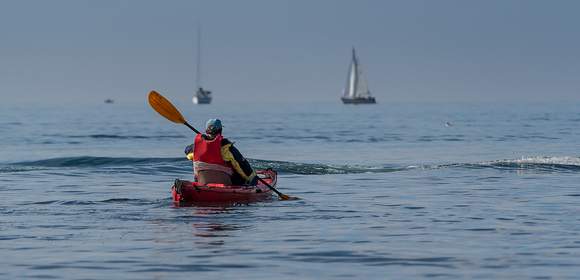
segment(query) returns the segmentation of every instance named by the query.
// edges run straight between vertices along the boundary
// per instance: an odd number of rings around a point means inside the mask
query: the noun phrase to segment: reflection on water
[[[229,231],[233,231],[240,230],[242,227],[238,225],[233,225],[214,223],[192,223],[194,235],[200,237],[225,237],[230,235]]]
[[[212,206],[208,207],[195,207],[191,208],[191,217],[196,217],[192,220],[191,224],[193,231],[193,235],[197,237],[212,238],[221,238],[230,236],[234,232],[248,227],[233,223],[226,223],[225,221],[229,220],[228,217],[233,216],[244,215],[242,208],[237,208],[221,206]],[[211,241],[211,245],[223,245],[223,241],[215,242],[217,241]]]

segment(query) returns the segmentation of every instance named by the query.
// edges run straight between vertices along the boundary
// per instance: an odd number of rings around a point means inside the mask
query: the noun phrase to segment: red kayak
[[[196,182],[192,182],[183,180],[176,180],[172,188],[172,195],[174,203],[189,203],[193,204],[198,203],[246,203],[267,200],[272,198],[272,190],[260,181],[257,186],[230,186],[222,184],[216,184],[200,185]],[[258,170],[256,174],[270,185],[275,188],[277,180],[277,172],[271,169],[265,170]]]

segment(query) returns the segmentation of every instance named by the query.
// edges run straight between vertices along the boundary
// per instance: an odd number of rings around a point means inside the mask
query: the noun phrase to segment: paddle
[[[150,105],[154,110],[167,119],[175,123],[179,123],[185,125],[195,132],[197,134],[201,133],[188,123],[179,111],[174,107],[172,103],[160,94],[155,91],[151,91],[148,96],[148,100]],[[258,176],[257,179],[265,185],[279,196],[281,200],[298,199],[293,197],[283,194],[276,189]]]

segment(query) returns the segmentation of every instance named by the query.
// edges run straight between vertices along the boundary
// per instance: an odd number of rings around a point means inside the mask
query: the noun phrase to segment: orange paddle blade
[[[177,108],[174,107],[172,103],[156,91],[151,91],[148,96],[148,100],[151,107],[162,116],[175,123],[179,123],[183,124],[186,123],[184,118]]]

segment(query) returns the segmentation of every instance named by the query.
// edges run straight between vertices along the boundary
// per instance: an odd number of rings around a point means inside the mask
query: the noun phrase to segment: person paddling
[[[188,159],[193,161],[194,165],[194,175],[197,182],[204,185],[212,183],[214,184],[235,185],[256,185],[258,180],[255,172],[247,160],[242,155],[232,142],[222,136],[222,124],[220,119],[210,119],[206,124],[205,134],[197,134],[194,139],[194,143],[186,147],[185,152]]]

